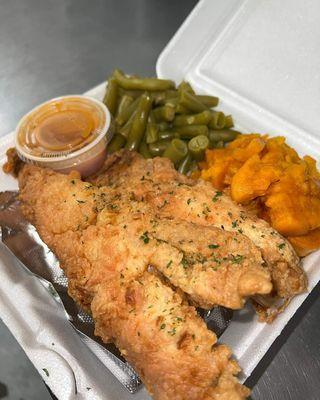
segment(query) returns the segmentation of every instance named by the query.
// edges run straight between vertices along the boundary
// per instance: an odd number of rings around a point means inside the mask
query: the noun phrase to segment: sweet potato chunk
[[[250,206],[251,201],[258,205],[257,214],[268,222],[283,235],[290,238],[291,242],[301,255],[320,247],[318,240],[318,229],[320,229],[320,174],[317,169],[316,162],[311,156],[300,158],[296,151],[285,143],[285,137],[278,137],[270,138],[256,134],[241,135],[224,149],[207,150],[205,162],[200,164],[201,171],[200,175],[203,179],[211,181],[216,188],[227,190],[235,201]]]

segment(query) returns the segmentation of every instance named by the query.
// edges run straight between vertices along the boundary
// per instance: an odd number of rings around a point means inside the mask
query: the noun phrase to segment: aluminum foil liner
[[[135,393],[141,385],[141,381],[132,367],[123,359],[115,346],[111,344],[105,344],[98,337],[94,336],[94,323],[92,317],[81,309],[72,299],[67,292],[68,281],[59,265],[59,261],[47,246],[40,238],[34,226],[25,220],[19,209],[18,192],[14,191],[0,192],[0,233],[2,244],[15,256],[19,259],[23,267],[38,277],[53,297],[64,309],[66,317],[89,348],[129,392]],[[219,307],[209,311],[199,310],[199,314],[203,317],[207,324],[208,328],[214,331],[219,336],[224,332],[232,318],[232,311]]]

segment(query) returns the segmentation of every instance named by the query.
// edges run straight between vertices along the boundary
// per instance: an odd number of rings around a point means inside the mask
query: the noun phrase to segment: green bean
[[[183,158],[180,162],[178,166],[178,172],[180,172],[182,174],[187,174],[188,170],[189,171],[192,161],[192,157],[190,153],[188,153],[186,157]]]
[[[116,81],[121,88],[128,90],[133,90],[156,91],[161,91],[169,89],[174,89],[175,85],[173,81],[169,80],[160,79],[154,78],[148,78],[140,79],[142,78],[129,77],[125,75],[119,70],[114,70],[113,76]]]
[[[190,110],[180,104],[179,103],[176,107],[176,114],[190,114]]]
[[[120,125],[121,126],[125,124],[129,119],[135,111],[137,108],[140,100],[140,96],[139,98],[137,98],[125,109],[120,113],[119,113],[115,119],[119,126]]]
[[[107,148],[107,152],[110,154],[121,149],[125,143],[126,140],[125,139],[123,136],[116,134],[112,139],[108,145]]]
[[[217,106],[219,102],[219,98],[214,96],[204,95],[196,95],[197,99],[202,103],[209,108],[211,108]]]
[[[148,146],[150,152],[153,157],[157,156],[161,156],[170,143],[170,140],[162,140],[155,143],[153,143]]]
[[[209,146],[210,148],[214,148],[218,149],[220,148],[224,148],[224,143],[223,141],[219,141],[213,142],[215,141],[210,141],[210,145]]]
[[[178,92],[186,91],[192,94],[195,94],[195,92],[192,87],[191,84],[185,81],[183,81],[178,85],[178,89],[177,87]]]
[[[165,100],[165,106],[167,106],[171,107],[175,109],[177,106],[179,102],[179,101],[178,97],[172,97],[174,98],[169,98]]]
[[[121,127],[118,128],[117,133],[124,137],[126,139],[128,138],[132,125],[132,120],[129,119],[125,125]]]
[[[153,157],[152,156],[149,150],[147,143],[144,141],[142,141],[139,147],[139,152],[145,159],[149,158]]]
[[[149,113],[152,105],[152,101],[150,97],[146,93],[140,97],[140,100],[134,117],[132,123],[131,129],[129,133],[127,142],[125,147],[129,150],[138,150],[139,146],[144,134],[146,127]]]
[[[152,91],[154,92],[149,92],[150,97],[152,98],[154,106],[155,105],[163,105],[165,102],[167,94],[165,93],[168,91]]]
[[[114,116],[116,111],[118,98],[118,85],[115,79],[113,77],[108,80],[108,84],[106,88],[106,92],[104,97],[103,102],[107,107],[111,114]]]
[[[152,122],[148,122],[147,124],[146,133],[145,139],[147,144],[149,144],[157,142],[159,139],[159,126]]]
[[[213,113],[212,111],[212,118],[208,125],[210,129],[223,129],[225,126],[225,116],[223,112],[218,111],[214,111]]]
[[[188,148],[190,153],[193,157],[194,159],[198,160],[198,161],[203,159],[205,151],[209,146],[209,141],[208,137],[203,135],[199,135],[191,139],[188,144]]]
[[[165,94],[163,98],[158,98],[158,102],[157,100],[155,103],[157,106],[162,105],[174,103],[172,104],[176,105],[178,101],[178,92],[175,90],[168,90],[163,92],[161,92]]]
[[[191,93],[184,90],[180,92],[179,103],[179,104],[193,112],[201,112],[207,110],[207,107],[200,101],[199,101],[197,97]]]
[[[212,115],[210,111],[207,110],[200,113],[191,115],[182,115],[176,116],[174,120],[173,121],[173,126],[177,126],[198,125],[207,125],[210,121],[212,117]]]
[[[215,142],[221,141],[225,142],[229,142],[235,139],[241,133],[238,131],[230,129],[222,129],[220,130],[210,130],[209,133],[209,137],[210,141]]]
[[[119,86],[118,92],[120,96],[122,96],[126,95],[132,97],[134,99],[141,96],[145,91],[141,90],[126,90],[120,87]]]
[[[234,127],[234,124],[233,119],[231,115],[227,115],[225,118],[225,124],[224,128],[230,128]]]
[[[175,108],[171,106],[167,105],[159,107],[158,107],[153,110],[153,114],[155,118],[158,122],[164,121],[168,121],[169,122],[173,120],[175,115]]]
[[[160,132],[164,131],[169,129],[170,126],[169,125],[167,122],[163,121],[163,122],[158,123],[158,127]]]
[[[186,156],[188,152],[188,148],[185,142],[179,139],[173,139],[165,150],[162,156],[168,158],[176,165]]]
[[[189,174],[188,175],[195,171],[198,171],[199,169],[198,164],[196,160],[193,160],[191,163],[189,171]]]
[[[133,101],[133,97],[132,97],[128,95],[124,94],[121,98],[118,105],[117,110],[115,115],[118,116],[119,114],[121,115],[124,111]]]
[[[181,138],[188,139],[199,135],[203,135],[208,136],[208,127],[205,125],[191,125],[187,126],[183,126],[175,127],[176,132],[180,135]]]
[[[161,140],[168,139],[179,138],[179,134],[176,132],[172,130],[165,130],[167,131],[163,131],[159,132],[159,139]]]
[[[130,117],[126,123],[122,126],[118,127],[118,133],[122,135],[122,136],[126,138],[127,141],[132,125],[132,124],[136,114],[136,110],[135,110]]]

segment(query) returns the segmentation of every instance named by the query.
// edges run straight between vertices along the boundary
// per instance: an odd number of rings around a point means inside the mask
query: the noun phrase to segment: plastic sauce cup
[[[106,148],[113,135],[111,115],[106,106],[101,102],[91,97],[80,95],[71,95],[55,98],[41,104],[33,109],[20,120],[15,133],[15,147],[20,158],[25,162],[53,169],[62,173],[68,173],[73,170],[78,170],[83,178],[94,173],[101,168],[106,157]]]

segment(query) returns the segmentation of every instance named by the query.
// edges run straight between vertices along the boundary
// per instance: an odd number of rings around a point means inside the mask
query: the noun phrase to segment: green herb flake
[[[284,243],[282,243],[278,245],[278,247],[280,250],[284,249],[284,248],[286,244]]]
[[[172,336],[174,336],[176,333],[176,328],[174,327],[169,331],[167,332]]]
[[[143,233],[144,234],[140,236],[140,240],[141,240],[146,244],[148,244],[150,240],[149,236],[148,238],[148,233],[147,231]]]
[[[218,201],[219,197],[221,197],[223,193],[220,191],[216,191],[215,195],[212,199],[212,202],[214,202]]]
[[[84,202],[86,201],[77,199],[76,201],[80,204],[86,203]]]
[[[242,262],[244,258],[244,256],[238,254],[236,255],[231,254],[233,255],[231,255],[232,259],[232,263],[234,264],[238,264]]]
[[[162,325],[161,323],[160,330],[164,330],[166,326],[167,325],[163,323]]]
[[[45,368],[41,369],[43,370],[47,377],[49,377],[49,373],[47,369]]]
[[[169,268],[171,265],[173,261],[171,260],[167,263],[166,268]]]
[[[207,247],[210,249],[215,249],[219,247],[219,245],[217,244],[211,244]]]
[[[237,220],[233,221],[232,222],[232,228],[236,228],[238,225],[238,224]]]

